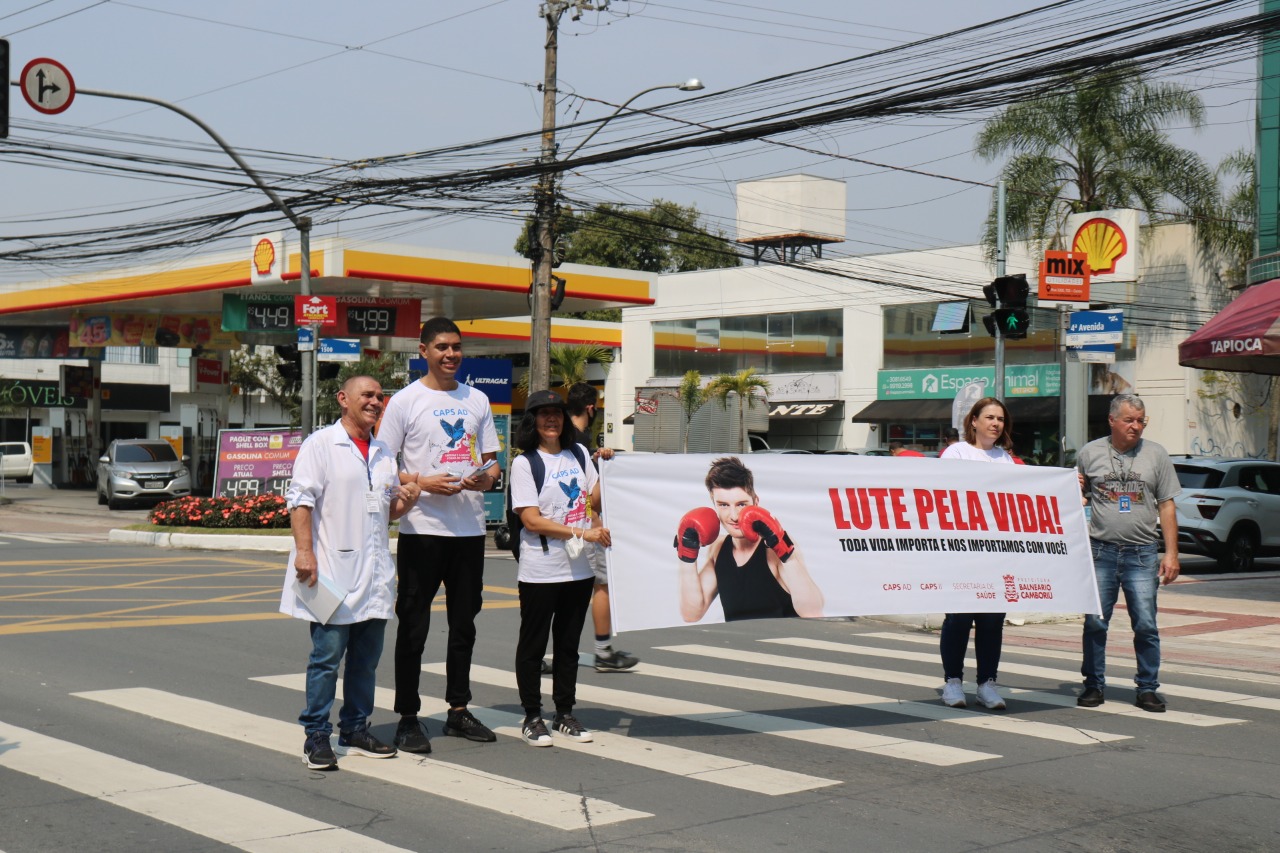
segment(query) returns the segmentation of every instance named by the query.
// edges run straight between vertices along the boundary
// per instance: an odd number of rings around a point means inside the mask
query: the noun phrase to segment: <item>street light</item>
[[[550,342],[552,274],[555,246],[555,183],[557,173],[555,151],[555,110],[556,98],[554,49],[548,52],[547,81],[544,85],[544,105],[541,161],[545,167],[537,184],[535,211],[536,235],[534,247],[533,280],[531,296],[531,309],[529,391],[544,390],[550,386]],[[667,89],[698,91],[705,87],[698,78],[691,78],[682,83],[658,85],[641,90],[626,100],[612,113],[601,121],[561,162],[571,159],[604,126],[619,115],[635,100],[650,92]]]

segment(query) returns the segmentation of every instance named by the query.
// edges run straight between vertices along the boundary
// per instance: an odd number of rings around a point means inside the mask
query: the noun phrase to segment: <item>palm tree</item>
[[[550,373],[554,384],[561,385],[567,388],[579,382],[586,382],[588,365],[595,364],[601,365],[606,377],[613,360],[613,350],[607,346],[584,344],[553,344],[550,349]],[[529,387],[529,374],[525,373],[520,380],[518,386],[527,391]]]
[[[693,416],[706,400],[706,392],[702,387],[702,378],[700,372],[696,370],[690,370],[685,373],[678,389],[677,393],[684,415],[684,429],[682,435],[682,452],[688,453],[688,434],[691,421]]]
[[[707,398],[716,399],[727,409],[728,398],[731,393],[737,394],[739,399],[739,416],[741,451],[748,452],[749,445],[745,423],[746,410],[755,391],[761,391],[767,394],[770,390],[770,383],[753,367],[739,371],[735,374],[720,374],[710,382],[705,390]]]
[[[988,121],[977,137],[976,153],[986,161],[1009,157],[1000,174],[1009,189],[1006,214],[1008,239],[1032,241],[1038,254],[1044,247],[1057,248],[1065,218],[1068,214],[1124,207],[1144,209],[1152,220],[1205,216],[1214,206],[1218,194],[1216,176],[1199,155],[1170,143],[1165,130],[1174,122],[1200,127],[1205,112],[1198,95],[1177,85],[1145,82],[1139,73],[1123,65],[1087,74],[1063,78],[1046,97],[1010,106]],[[994,257],[997,222],[994,199],[982,239],[990,257]],[[1176,215],[1161,211],[1179,204],[1186,210]]]

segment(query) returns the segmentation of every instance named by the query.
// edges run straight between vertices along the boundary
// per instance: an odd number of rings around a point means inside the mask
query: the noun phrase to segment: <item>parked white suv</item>
[[[110,509],[121,509],[127,502],[148,501],[154,504],[166,500],[189,495],[191,491],[191,479],[185,456],[180,460],[170,444],[163,440],[115,440],[109,446],[107,452],[98,460],[97,503],[108,505]]]
[[[34,478],[34,465],[31,444],[24,442],[0,442],[0,477],[15,479],[19,482],[32,483]]]
[[[1171,457],[1183,491],[1176,499],[1179,550],[1213,556],[1224,571],[1251,571],[1256,557],[1280,553],[1280,463],[1247,458],[1229,459],[1178,455]]]

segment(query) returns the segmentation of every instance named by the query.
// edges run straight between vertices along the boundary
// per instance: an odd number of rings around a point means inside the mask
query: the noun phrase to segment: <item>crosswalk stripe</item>
[[[948,766],[1001,757],[994,754],[835,727],[789,718],[741,711],[705,703],[674,699],[580,683],[577,687],[577,699],[641,712],[680,718],[831,747],[864,752],[938,766]],[[472,665],[471,680],[515,690],[514,673],[494,668]],[[423,665],[423,670],[435,674],[444,674],[444,664]],[[544,690],[548,689],[551,679],[544,679]]]
[[[802,638],[771,638],[760,642],[805,648],[929,663],[938,663],[938,655]],[[1159,722],[1208,727],[1247,722],[1241,719],[1204,715],[1179,711],[1151,714],[1133,706],[1107,703],[1095,708],[1082,708],[1078,710],[1120,715],[1130,715]],[[937,685],[937,677],[837,664],[823,663],[823,667],[836,667],[821,671],[834,672],[840,669],[848,669],[847,674],[884,681],[921,686],[928,684]],[[1054,693],[1001,686],[1007,696],[1051,705],[1076,708],[1075,697]],[[1014,665],[1007,667],[1002,661],[1000,670],[1057,680],[1063,680],[1059,671],[1024,665]],[[779,661],[791,661],[791,658],[779,656]],[[973,667],[973,660],[967,660],[965,665]]]
[[[649,813],[628,809],[609,802],[560,791],[421,756],[405,755],[389,760],[364,761],[355,757],[341,762],[342,773],[354,773],[397,784],[428,794],[560,829],[573,830],[653,816]],[[291,755],[301,761],[301,729],[295,724],[263,717],[201,700],[147,688],[129,688],[78,693],[74,695],[150,717]]]
[[[245,851],[257,853],[308,853],[312,851],[402,851],[397,847],[253,799],[22,728],[0,722],[0,739],[5,743],[0,752],[0,766],[5,767]]]
[[[1186,686],[1162,684],[1159,691],[1171,696],[1177,696],[1224,704],[1233,704],[1247,707],[1280,711],[1280,699],[1228,691],[1212,690]],[[1033,649],[1006,646],[1005,650],[1014,653],[1079,660],[1080,652],[1067,653],[1055,650]],[[927,644],[936,647],[938,642],[936,638],[876,633],[859,636],[883,639],[898,639],[919,644]],[[1079,680],[1079,672],[1044,669],[1040,672],[1051,673],[1051,677],[1067,681]],[[1002,662],[1000,666],[1001,671],[1018,672],[1020,667],[1030,669],[1027,665]],[[1132,665],[1126,662],[1119,665],[1132,669]],[[1109,659],[1108,667],[1112,666]]]
[[[951,708],[944,705],[910,701],[843,690],[661,666],[647,662],[633,671],[641,675],[751,690],[879,711],[1079,745],[1087,745],[1129,739],[1129,736],[1093,731],[1067,726],[1031,721],[1016,717],[981,713]],[[671,651],[751,663],[777,664],[778,656],[716,647],[686,645],[659,647],[658,651]],[[792,661],[792,668],[810,670],[807,662]]]
[[[660,742],[593,730],[593,743],[577,743],[566,738],[554,738],[556,747],[688,778],[773,796],[840,784],[839,780],[822,778],[668,745]],[[469,709],[500,735],[520,738],[523,718],[518,714],[471,704]],[[259,677],[251,680],[305,692],[305,674]],[[375,694],[376,707],[393,711],[395,691],[377,687]],[[443,723],[446,714],[441,713],[431,717]]]

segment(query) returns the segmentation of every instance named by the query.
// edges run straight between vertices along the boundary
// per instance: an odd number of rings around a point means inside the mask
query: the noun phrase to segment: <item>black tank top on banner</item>
[[[726,540],[719,551],[714,566],[719,594],[726,621],[765,618],[798,617],[790,594],[784,590],[772,573],[767,562],[767,549],[761,542],[744,566],[738,566],[734,560],[732,541]]]

